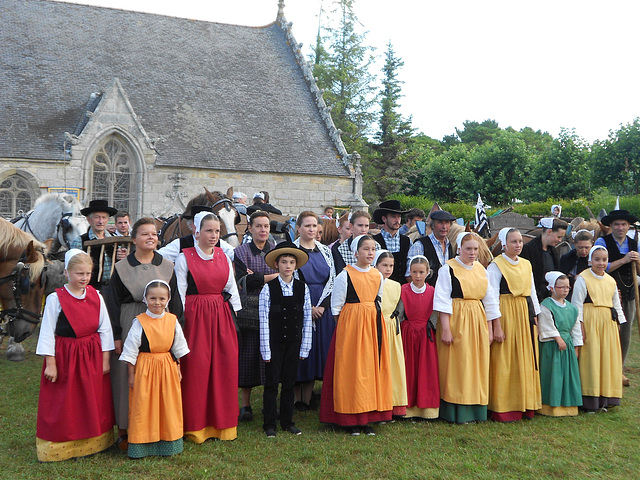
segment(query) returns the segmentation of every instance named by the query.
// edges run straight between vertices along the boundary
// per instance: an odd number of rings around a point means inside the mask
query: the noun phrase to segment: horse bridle
[[[30,266],[27,262],[26,250],[25,249],[13,270],[9,275],[0,278],[0,286],[5,284],[11,282],[15,306],[11,308],[0,310],[0,320],[9,323],[16,320],[22,320],[36,325],[41,321],[42,315],[25,309],[22,306],[21,296],[28,294],[30,290],[34,285],[30,282],[29,275]],[[44,278],[41,274],[41,282],[44,282]],[[42,273],[44,274],[45,265]]]
[[[73,214],[72,212],[64,212],[61,214],[61,218],[57,225],[56,231],[56,235],[57,239],[60,244],[65,246],[68,251],[70,249],[70,245],[67,241],[65,235],[65,231],[71,227],[70,218]]]
[[[222,198],[214,203],[211,207],[215,214],[214,208],[219,205],[223,205],[226,210],[229,211],[233,208],[231,199],[226,198]],[[220,237],[221,240],[225,240],[231,236],[238,236],[238,233],[234,231],[235,232],[229,233]],[[239,223],[240,219],[238,214],[236,211],[236,219],[235,224]]]

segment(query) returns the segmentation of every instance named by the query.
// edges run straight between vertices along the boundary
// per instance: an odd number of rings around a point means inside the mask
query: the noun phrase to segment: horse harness
[[[0,321],[9,323],[15,320],[23,320],[33,324],[37,324],[41,321],[42,315],[25,309],[22,306],[21,296],[27,295],[35,284],[31,283],[29,277],[30,266],[27,262],[26,250],[25,249],[13,270],[9,275],[0,278],[0,286],[5,284],[11,282],[13,297],[14,297],[15,307],[0,310]],[[43,286],[45,279],[42,274],[40,277],[41,286]],[[43,275],[46,267],[43,267]],[[3,329],[2,334],[5,333]]]
[[[70,218],[74,214],[71,212],[62,212],[60,220],[56,226],[56,238],[58,242],[69,250],[70,246],[65,237],[64,233],[71,228]],[[14,224],[23,219],[24,219],[23,230],[31,234],[36,239],[36,235],[33,231],[29,222],[33,210],[25,214],[21,213],[10,221]]]
[[[211,207],[212,212],[216,206],[220,205],[228,211],[232,210],[232,200],[226,198],[222,198],[214,203]],[[238,236],[238,233],[234,231],[234,232],[224,235],[220,237],[221,240],[225,240],[231,236]],[[235,224],[238,224],[240,221],[240,215],[236,210],[236,215]]]

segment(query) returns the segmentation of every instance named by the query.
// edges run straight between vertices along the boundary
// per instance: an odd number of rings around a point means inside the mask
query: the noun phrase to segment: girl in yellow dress
[[[402,339],[400,328],[400,319],[403,309],[401,297],[401,284],[389,278],[394,271],[395,257],[387,250],[377,250],[374,262],[375,267],[383,276],[383,292],[381,304],[382,313],[389,345],[393,399],[393,416],[402,416],[406,415],[407,397],[405,362]]]
[[[519,257],[523,246],[522,234],[516,229],[504,228],[498,233],[503,251],[487,268],[490,283],[494,290],[499,293],[501,317],[493,320],[493,342],[491,346],[489,382],[489,408],[492,420],[506,422],[535,417],[535,411],[541,408],[541,396],[537,334],[534,319],[540,312],[532,271],[531,263],[526,259]]]
[[[500,316],[497,294],[490,285],[486,269],[476,260],[479,249],[479,239],[471,233],[463,232],[457,236],[458,256],[449,260],[440,268],[434,296],[434,310],[439,312],[439,320],[436,333],[441,397],[440,415],[444,420],[454,423],[464,423],[486,420],[489,388],[489,360],[493,329],[487,324]]]
[[[608,252],[605,247],[598,245],[591,248],[589,256],[590,269],[584,271],[577,276],[571,301],[578,309],[578,320],[583,322],[585,336],[579,357],[579,362],[583,401],[583,409],[590,412],[606,409],[620,404],[622,393],[622,357],[618,325],[626,321],[620,302],[616,282],[606,271],[608,260]]]

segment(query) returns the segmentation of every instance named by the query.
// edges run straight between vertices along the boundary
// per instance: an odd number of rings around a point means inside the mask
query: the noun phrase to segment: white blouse
[[[578,275],[575,282],[571,302],[574,305],[578,308],[578,320],[583,323],[583,313],[584,301],[587,295],[587,289],[585,280],[579,275]],[[613,296],[613,307],[617,312],[619,324],[626,323],[625,316],[621,306],[617,288]],[[595,274],[592,269],[587,269],[596,279],[603,279],[604,277]]]
[[[338,317],[346,301],[347,293],[347,271],[343,270],[337,275],[334,283],[334,287],[331,299],[331,304],[332,314]],[[379,290],[377,295],[382,299],[383,291],[383,287],[384,279],[381,273],[380,274],[381,280]],[[366,273],[373,267],[369,266],[363,269],[354,264],[352,267],[361,272]]]
[[[488,277],[490,283],[496,292],[500,295],[500,283],[503,276],[497,264],[491,263],[487,268]],[[534,278],[532,272],[531,277],[531,291],[530,295],[534,306],[534,311],[536,315],[540,315],[540,305],[537,296]],[[502,255],[511,265],[518,265],[520,258],[513,260],[503,253]]]
[[[135,318],[123,346],[123,351],[118,360],[134,365],[136,364],[143,333],[143,327],[137,318]],[[171,351],[175,358],[181,358],[190,352],[180,324],[177,320],[175,323],[174,339]],[[155,319],[162,319],[166,314],[155,315],[147,309],[146,314]]]
[[[187,279],[188,267],[185,255],[181,251],[176,260],[175,269],[178,291],[182,299],[183,305],[186,305],[186,293],[188,284]],[[229,270],[227,281],[223,290],[231,294],[230,303],[236,313],[242,309],[241,303],[237,286],[234,276],[234,270],[229,257],[225,255]],[[215,252],[210,255],[205,254],[196,244],[195,249],[200,258],[204,260],[209,260],[213,259]]]
[[[538,319],[538,334],[540,342],[545,342],[554,341],[554,338],[560,336],[560,334],[555,325],[551,311],[545,306],[541,304],[541,310]],[[575,347],[583,345],[583,339],[580,321],[576,321],[571,331],[571,336]],[[561,308],[566,308],[566,300],[561,303],[552,298],[550,299]]]
[[[36,355],[51,356],[55,356],[55,331],[59,315],[62,310],[57,293],[53,292],[47,297],[43,314],[36,351]],[[99,333],[103,352],[114,350],[114,340],[110,320],[102,295],[98,292],[100,303],[99,323],[97,332]],[[77,296],[70,292],[66,285],[64,287],[71,296],[80,299],[84,299],[86,295],[86,290],[81,296]]]
[[[438,270],[438,277],[435,288],[434,301],[433,310],[439,312],[453,314],[453,302],[451,296],[452,291],[450,265],[446,264]],[[500,317],[501,315],[499,308],[499,295],[491,284],[489,276],[485,271],[488,280],[487,291],[484,297],[481,299],[485,309],[487,320],[490,321]],[[470,270],[474,267],[465,264],[457,257],[454,259],[465,269]]]

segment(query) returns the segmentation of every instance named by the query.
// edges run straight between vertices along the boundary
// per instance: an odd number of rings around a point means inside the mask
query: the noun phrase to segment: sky
[[[532,128],[557,136],[562,128],[573,129],[588,142],[606,139],[610,132],[640,116],[639,62],[640,40],[637,23],[640,13],[640,3],[636,0],[541,0],[534,1],[506,0],[355,0],[355,13],[360,23],[360,32],[367,32],[365,43],[373,47],[380,59],[373,72],[379,76],[388,41],[405,64],[399,74],[402,85],[401,113],[412,118],[414,128],[435,139],[452,134],[467,120],[495,119],[501,127]],[[276,19],[278,0],[64,0],[73,3],[87,4],[223,23],[256,26],[267,25]],[[291,22],[294,35],[308,55],[315,43],[321,6],[328,12],[332,9],[332,0],[285,0],[285,17]]]

